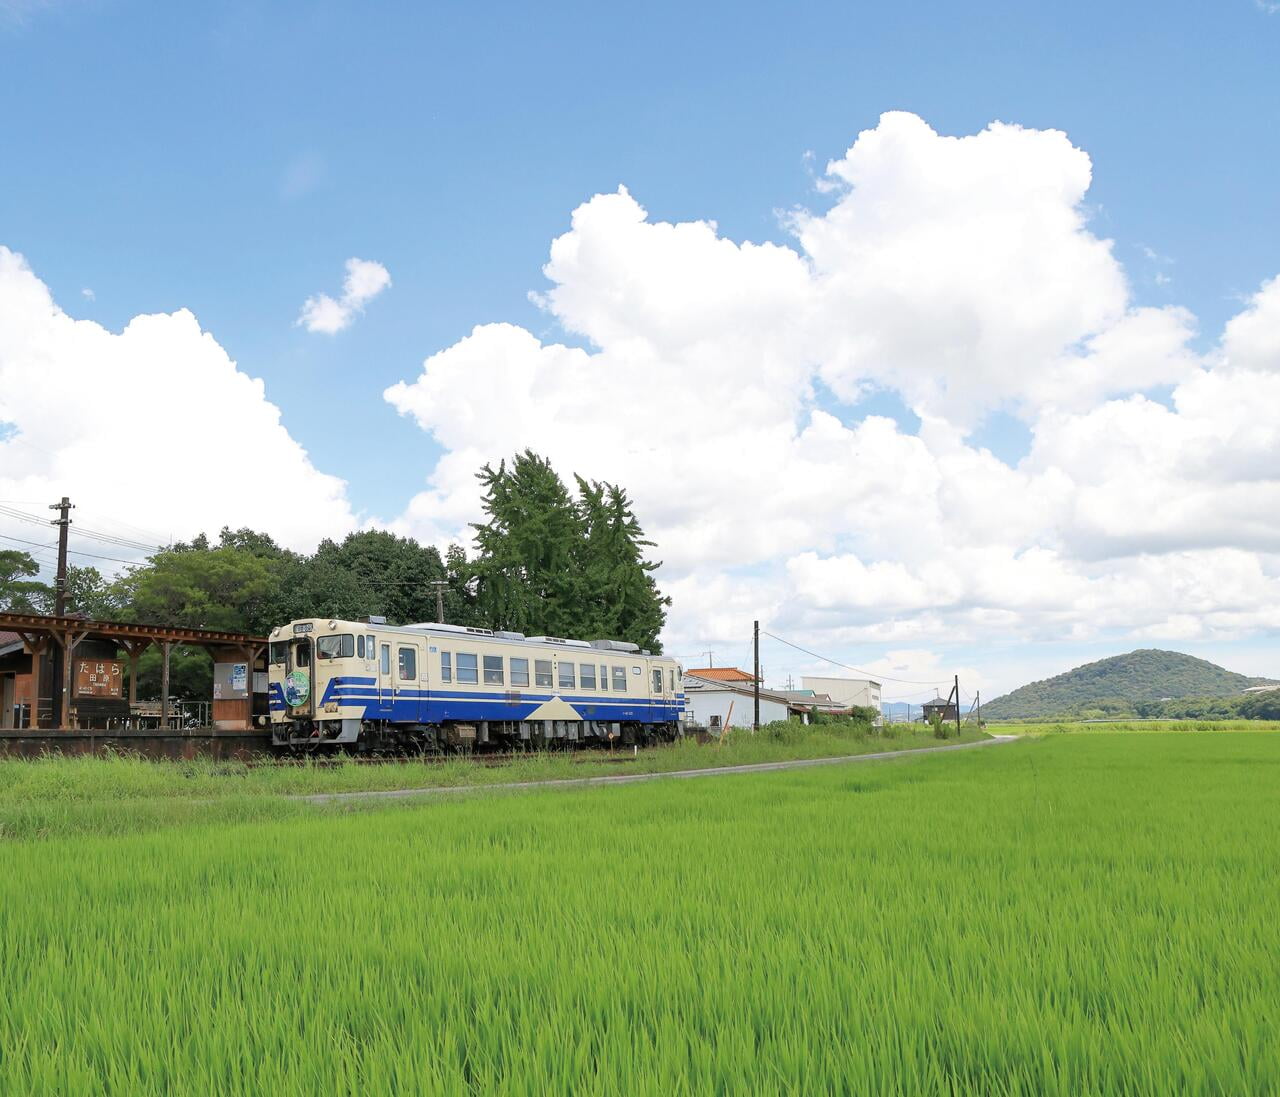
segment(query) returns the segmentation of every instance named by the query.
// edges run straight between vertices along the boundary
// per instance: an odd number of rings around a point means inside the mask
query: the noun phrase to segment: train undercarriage
[[[273,750],[278,753],[426,754],[463,754],[531,750],[569,750],[581,747],[648,746],[680,739],[683,730],[678,723],[660,723],[588,721],[486,721],[422,724],[348,719],[326,720],[295,719],[272,725]]]

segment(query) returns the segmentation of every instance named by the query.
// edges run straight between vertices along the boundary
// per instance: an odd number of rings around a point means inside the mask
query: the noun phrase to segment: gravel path
[[[602,785],[616,785],[670,779],[700,778],[749,773],[760,773],[889,759],[910,756],[981,748],[1012,742],[1019,736],[999,735],[986,740],[970,743],[853,755],[636,774],[620,774],[588,777],[474,785],[447,786],[297,795],[286,798],[320,804],[362,800],[425,797],[493,790],[517,790],[547,788],[571,788]]]

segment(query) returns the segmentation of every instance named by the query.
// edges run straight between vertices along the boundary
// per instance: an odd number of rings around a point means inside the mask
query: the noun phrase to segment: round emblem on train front
[[[309,676],[304,671],[296,670],[289,673],[284,684],[284,696],[288,705],[295,708],[304,705],[309,698],[310,690]]]

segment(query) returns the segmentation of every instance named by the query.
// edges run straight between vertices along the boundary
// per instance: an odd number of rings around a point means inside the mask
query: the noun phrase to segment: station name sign
[[[83,698],[97,698],[122,699],[123,664],[120,660],[104,659],[77,659],[76,667],[75,696]]]

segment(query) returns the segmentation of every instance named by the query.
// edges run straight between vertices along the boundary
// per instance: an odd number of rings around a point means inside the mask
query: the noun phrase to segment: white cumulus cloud
[[[1138,307],[1111,242],[1092,232],[1085,200],[1093,173],[1088,156],[1063,134],[996,123],[974,136],[940,136],[915,115],[892,113],[829,164],[820,192],[827,207],[793,214],[789,246],[731,241],[711,222],[657,223],[625,188],[590,199],[573,212],[568,232],[553,241],[538,302],[565,331],[588,341],[585,349],[546,341],[513,324],[486,324],[427,358],[419,375],[388,388],[385,398],[434,437],[447,451],[396,526],[433,539],[462,535],[479,508],[474,468],[529,445],[559,467],[626,485],[665,563],[662,579],[675,599],[666,641],[682,652],[747,635],[752,618],[767,618],[834,653],[863,644],[917,651],[941,644],[1160,637],[1214,639],[1274,629],[1280,595],[1280,429],[1259,411],[1280,399],[1280,279],[1261,288],[1208,355],[1195,351],[1196,320],[1184,307]],[[974,431],[996,409],[1017,415],[1032,435],[1029,455],[1013,467],[981,447]],[[856,406],[876,389],[894,391],[923,421],[917,433]]]
[[[66,314],[22,256],[0,245],[0,425],[0,499],[26,501],[71,497],[77,508],[72,517],[90,528],[122,521],[179,539],[228,525],[268,530],[288,545],[302,549],[354,527],[355,521],[342,480],[319,471],[281,422],[280,409],[268,400],[262,381],[246,375],[189,311],[135,316],[119,333]],[[29,541],[51,540],[47,531],[25,524],[8,524],[1,532]],[[121,551],[76,541],[73,548],[120,557]]]
[[[306,299],[296,323],[310,332],[335,334],[349,327],[370,301],[391,285],[391,275],[381,263],[352,257],[346,261],[346,272],[340,297],[336,299],[323,292]]]

